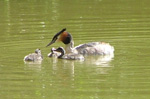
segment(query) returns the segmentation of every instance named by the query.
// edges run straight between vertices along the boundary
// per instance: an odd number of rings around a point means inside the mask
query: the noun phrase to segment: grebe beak
[[[46,47],[50,46],[51,45],[56,42],[57,38],[58,40],[59,35],[65,31],[66,31],[66,28],[62,29],[61,31],[54,35],[53,39],[52,40]]]

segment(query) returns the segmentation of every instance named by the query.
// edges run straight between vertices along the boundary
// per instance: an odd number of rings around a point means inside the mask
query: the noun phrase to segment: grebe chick
[[[43,59],[43,57],[41,53],[41,50],[40,49],[36,49],[35,52],[36,53],[32,53],[24,57],[24,61],[38,61]]]
[[[83,55],[79,54],[72,53],[66,54],[65,55],[65,51],[63,47],[61,47],[57,48],[56,50],[53,50],[61,53],[62,54],[57,57],[59,58],[72,60],[84,60],[84,59]]]
[[[57,50],[53,47],[52,46],[51,51],[48,55],[48,57],[57,57],[61,55],[61,53],[54,50]]]
[[[52,40],[47,46],[47,47],[51,45],[57,41],[62,41],[66,46],[65,50],[67,54],[68,53],[72,53],[86,55],[106,55],[113,54],[114,52],[114,47],[109,44],[110,43],[100,42],[93,42],[82,44],[81,44],[78,46],[74,47],[74,42],[71,34],[66,31],[66,29],[62,29],[61,31],[54,35],[53,39]]]

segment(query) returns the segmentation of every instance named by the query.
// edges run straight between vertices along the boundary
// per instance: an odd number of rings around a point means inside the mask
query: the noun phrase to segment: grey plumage
[[[24,57],[24,61],[36,61],[44,59],[43,58],[42,53],[41,55],[41,50],[40,49],[36,49],[35,52],[36,53],[32,53]]]

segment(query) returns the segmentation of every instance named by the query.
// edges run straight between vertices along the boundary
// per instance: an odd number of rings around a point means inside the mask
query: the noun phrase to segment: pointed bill
[[[65,31],[66,31],[66,28],[62,29],[61,31],[54,35],[53,39],[52,40],[46,47],[47,47],[53,44],[54,42],[55,44],[55,42],[58,38],[59,35]]]

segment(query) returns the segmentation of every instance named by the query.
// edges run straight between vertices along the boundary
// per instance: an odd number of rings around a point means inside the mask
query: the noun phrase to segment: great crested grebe
[[[53,39],[52,40],[46,47],[47,47],[56,42],[57,41],[62,41],[66,46],[65,50],[67,54],[68,53],[73,53],[85,55],[108,55],[113,54],[114,50],[114,47],[109,44],[110,43],[100,42],[93,42],[77,45],[79,46],[74,47],[74,42],[72,37],[71,34],[66,31],[66,28],[62,29],[61,31],[54,35]]]
[[[32,53],[24,57],[24,61],[38,61],[43,59],[43,57],[41,53],[41,50],[40,49],[36,49],[35,52],[36,53]]]
[[[84,56],[80,54],[72,53],[70,53],[66,54],[64,48],[62,47],[58,47],[57,49],[53,49],[51,50],[53,55],[54,54],[55,54],[55,56],[57,51],[58,52],[61,54],[57,54],[58,56],[57,57],[59,58],[73,60],[84,60]],[[55,52],[55,51],[56,51],[56,52]]]

